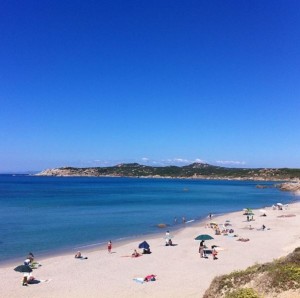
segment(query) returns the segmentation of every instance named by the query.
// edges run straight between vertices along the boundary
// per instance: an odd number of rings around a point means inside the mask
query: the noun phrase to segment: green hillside
[[[80,168],[68,167],[61,168],[58,170],[67,171],[72,175],[80,175],[84,176],[88,175],[97,176],[110,176],[133,177],[153,177],[155,176],[176,178],[185,177],[189,178],[194,177],[215,179],[213,178],[235,179],[239,178],[244,179],[261,179],[282,180],[300,178],[300,169],[291,169],[287,168],[275,169],[266,169],[258,168],[254,169],[246,168],[231,168],[215,166],[203,163],[195,163],[185,166],[180,167],[178,166],[174,166],[156,167],[141,165],[137,163],[131,163],[127,164],[124,164],[108,167]]]

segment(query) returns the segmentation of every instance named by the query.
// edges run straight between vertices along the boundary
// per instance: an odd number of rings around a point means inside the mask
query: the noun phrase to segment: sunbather
[[[240,238],[236,240],[239,241],[246,242],[250,240],[249,238]]]
[[[75,258],[80,259],[89,259],[87,257],[83,257],[80,251],[79,251],[75,254]]]
[[[154,281],[157,279],[155,277],[157,276],[152,274],[147,276],[144,278],[144,280],[145,282]]]
[[[136,248],[132,254],[132,257],[138,257],[141,255],[137,252]]]
[[[82,258],[81,252],[79,251],[75,254],[75,258]]]

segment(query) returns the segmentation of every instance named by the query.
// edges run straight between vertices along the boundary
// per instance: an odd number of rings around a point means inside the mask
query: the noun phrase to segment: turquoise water
[[[76,177],[44,177],[0,175],[0,254],[3,261],[24,257],[30,250],[37,255],[57,252],[95,244],[105,243],[109,240],[115,241],[129,237],[159,232],[158,223],[167,223],[171,230],[182,226],[181,220],[183,216],[188,220],[201,220],[210,213],[217,214],[241,210],[246,207],[257,208],[268,206],[278,202],[287,203],[295,199],[291,193],[282,192],[276,188],[259,189],[255,187],[259,182],[170,179],[106,178]],[[273,185],[272,181],[258,184]],[[178,223],[174,224],[174,217],[178,217]]]

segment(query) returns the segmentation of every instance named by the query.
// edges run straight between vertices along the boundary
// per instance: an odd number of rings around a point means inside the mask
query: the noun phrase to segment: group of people
[[[254,219],[253,214],[250,218],[250,215],[247,215],[247,221],[249,222],[250,221],[254,221]]]
[[[25,270],[29,272],[24,272],[23,274],[22,285],[24,286],[28,286],[28,284],[32,283],[35,279],[30,271],[31,270]],[[29,267],[31,268],[35,266],[33,266],[34,260],[34,256],[32,252],[29,252],[28,256],[27,257],[24,262],[24,265]]]
[[[183,216],[181,220],[184,225],[186,222],[186,218]],[[177,224],[178,222],[178,221],[177,217],[174,217],[174,224]]]
[[[205,253],[205,249],[207,249],[207,248],[204,242],[205,242],[203,239],[200,243],[199,248],[200,257],[203,258],[207,258],[206,251]],[[213,257],[213,260],[217,260],[218,259],[217,257],[218,251],[217,253],[216,247],[214,244],[211,248],[211,253]]]

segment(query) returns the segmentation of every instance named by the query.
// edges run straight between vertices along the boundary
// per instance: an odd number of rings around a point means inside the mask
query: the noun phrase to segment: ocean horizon
[[[217,215],[240,210],[244,208],[262,208],[280,202],[284,204],[299,200],[291,192],[284,192],[273,186],[275,182],[259,181],[200,180],[190,179],[156,179],[106,177],[42,177],[23,175],[0,175],[0,253],[2,257],[2,263],[17,259],[22,261],[30,251],[39,256],[84,248],[101,246],[111,239],[113,243],[123,240],[160,233],[164,234],[167,229],[173,231],[183,227],[182,218],[191,223],[207,218],[209,213]],[[160,229],[157,224],[166,224],[166,229]],[[257,188],[256,184],[265,185],[267,188]]]

